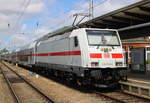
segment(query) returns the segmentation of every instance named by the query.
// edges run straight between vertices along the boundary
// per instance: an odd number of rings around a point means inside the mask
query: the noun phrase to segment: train
[[[24,46],[19,50],[12,53],[6,54],[5,55],[5,60],[25,66],[31,67],[34,71],[43,72],[49,75],[53,75],[54,76],[63,78],[67,80],[74,81],[78,84],[81,85],[93,85],[97,87],[111,87],[113,86],[121,80],[126,80],[127,76],[126,76],[125,72],[127,68],[124,53],[118,31],[114,29],[109,29],[87,28],[83,28],[71,29],[67,28],[67,29],[55,31],[25,46]]]

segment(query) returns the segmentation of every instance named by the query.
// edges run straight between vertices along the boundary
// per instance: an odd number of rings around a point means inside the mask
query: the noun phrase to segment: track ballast
[[[2,64],[2,67],[0,68],[3,75],[9,87],[14,98],[16,103],[34,103],[32,102],[41,103],[55,103],[51,98],[38,88],[34,85],[32,84],[27,80],[21,76],[16,72],[10,68],[10,67],[5,64]]]

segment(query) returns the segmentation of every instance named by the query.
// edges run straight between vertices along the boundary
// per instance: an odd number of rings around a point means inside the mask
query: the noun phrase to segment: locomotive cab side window
[[[74,38],[74,46],[77,47],[78,45],[78,40],[77,36],[75,37]]]

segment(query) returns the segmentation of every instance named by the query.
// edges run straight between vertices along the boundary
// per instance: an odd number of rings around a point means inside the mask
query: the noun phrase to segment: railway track
[[[141,98],[128,94],[124,93],[120,91],[114,91],[112,92],[94,92],[94,95],[96,93],[96,95],[99,99],[99,97],[103,99],[101,100],[105,102],[103,103],[107,102],[105,103],[149,103],[150,101],[146,99]],[[6,65],[8,69],[10,67],[5,64],[5,67]],[[17,73],[15,71],[12,72]],[[53,101],[52,103],[54,103]]]
[[[101,97],[108,98],[110,100],[115,101],[115,103],[150,103],[150,100],[143,98],[142,98],[135,96],[125,93],[124,93],[120,91],[113,91],[115,92],[110,92],[106,93],[96,92],[97,95]]]
[[[38,88],[34,85],[29,82],[29,81],[25,79],[16,72],[10,68],[10,67],[5,64],[3,64],[1,68],[0,66],[0,69],[10,89],[16,103],[55,103],[51,98]]]

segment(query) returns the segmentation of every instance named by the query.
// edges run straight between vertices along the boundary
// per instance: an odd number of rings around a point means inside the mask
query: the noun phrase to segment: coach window
[[[74,38],[74,44],[76,48],[78,45],[78,40],[77,36],[75,37]]]

